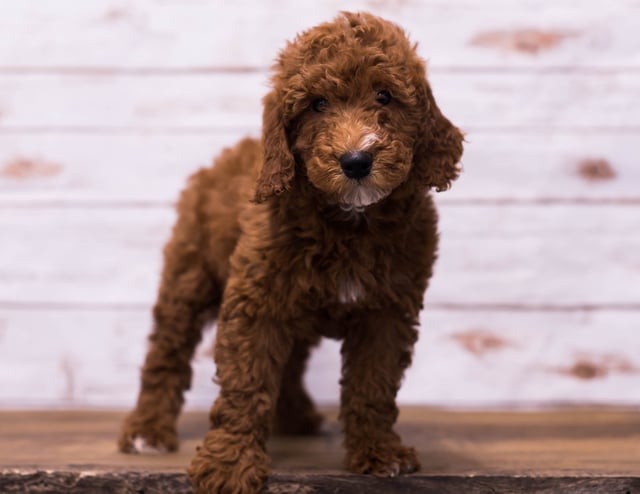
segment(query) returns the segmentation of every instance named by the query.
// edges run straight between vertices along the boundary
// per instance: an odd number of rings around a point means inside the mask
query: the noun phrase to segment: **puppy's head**
[[[401,29],[395,25],[369,14],[343,13],[332,22],[320,25],[301,34],[282,51],[277,61],[272,79],[273,89],[264,99],[263,130],[263,166],[258,180],[255,199],[259,202],[288,190],[297,174],[302,175],[331,202],[346,208],[361,209],[382,200],[408,180],[422,188],[447,189],[460,172],[457,165],[462,153],[462,134],[442,114],[436,104],[425,76],[425,66]]]

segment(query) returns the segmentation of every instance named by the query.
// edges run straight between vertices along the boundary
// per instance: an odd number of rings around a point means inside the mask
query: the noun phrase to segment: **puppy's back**
[[[261,148],[258,139],[245,138],[233,147],[224,149],[214,162],[212,166],[200,169],[191,176],[178,204],[177,209],[180,218],[178,223],[189,224],[192,229],[192,238],[200,238],[201,251],[212,273],[222,285],[228,277],[228,260],[236,245],[241,232],[239,224],[239,215],[249,205],[254,193],[255,183],[261,157]]]

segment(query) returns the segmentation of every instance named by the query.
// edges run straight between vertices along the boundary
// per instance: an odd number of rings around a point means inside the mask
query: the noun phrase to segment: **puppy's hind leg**
[[[184,401],[183,393],[190,388],[192,375],[191,362],[195,349],[201,338],[203,328],[213,317],[220,302],[222,286],[209,272],[202,256],[202,246],[198,240],[198,227],[190,210],[180,216],[174,229],[172,238],[165,248],[165,262],[161,285],[153,313],[154,327],[149,339],[149,348],[141,374],[141,385],[136,407],[125,419],[120,435],[118,444],[121,451],[131,453],[147,453],[177,450],[178,446],[176,423]]]
[[[318,343],[318,337],[313,340],[298,340],[294,343],[292,351],[284,370],[274,418],[274,433],[285,435],[312,435],[318,433],[323,421],[322,415],[318,413],[313,402],[305,388],[303,379],[307,361],[310,354],[310,349]]]

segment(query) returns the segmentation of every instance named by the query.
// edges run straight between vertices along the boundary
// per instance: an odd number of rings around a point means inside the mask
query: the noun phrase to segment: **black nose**
[[[351,179],[361,179],[369,175],[372,167],[373,159],[372,155],[369,153],[361,151],[351,151],[342,155],[339,159],[344,174]]]

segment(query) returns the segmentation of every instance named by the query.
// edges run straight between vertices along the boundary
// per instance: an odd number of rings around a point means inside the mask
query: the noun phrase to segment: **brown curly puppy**
[[[390,477],[420,468],[414,449],[404,446],[392,428],[399,413],[394,400],[417,338],[418,317],[437,250],[437,216],[428,190],[446,190],[457,176],[463,136],[439,111],[425,77],[425,65],[398,26],[371,15],[345,13],[300,35],[280,53],[272,79],[273,89],[264,99],[263,142],[248,139],[222,154],[213,167],[194,174],[178,205],[179,218],[165,252],[164,273],[154,314],[155,326],[144,368],[138,405],[125,422],[119,445],[124,452],[177,448],[176,420],[191,379],[190,362],[204,325],[217,315],[218,323],[215,357],[220,393],[210,413],[211,426],[188,471],[197,493],[253,493],[259,490],[270,470],[265,444],[272,426],[285,433],[314,433],[322,421],[303,385],[302,376],[311,347],[323,336],[342,339],[341,419],[344,426],[347,468],[354,472]]]

